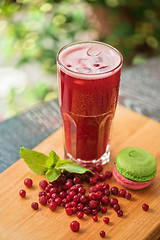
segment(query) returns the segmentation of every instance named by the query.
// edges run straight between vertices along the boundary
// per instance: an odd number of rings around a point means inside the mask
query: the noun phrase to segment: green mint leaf
[[[46,173],[45,175],[50,182],[55,181],[61,174],[61,170],[51,167]]]
[[[40,175],[43,175],[48,169],[48,167],[46,163],[48,159],[48,156],[42,153],[35,151],[27,149],[23,147],[21,147],[20,150],[20,154],[21,156],[32,171]]]
[[[92,171],[86,168],[85,168],[78,164],[69,160],[61,160],[56,166],[57,169],[61,170],[65,170],[69,172],[77,173],[82,174],[88,171],[92,172]]]
[[[54,167],[60,160],[59,156],[53,151],[52,150],[49,154],[48,160],[46,161],[46,165],[49,167],[47,168]]]

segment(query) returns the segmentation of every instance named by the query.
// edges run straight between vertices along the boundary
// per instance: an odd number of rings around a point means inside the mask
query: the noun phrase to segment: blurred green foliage
[[[111,44],[122,52],[125,64],[136,64],[141,63],[149,57],[154,56],[160,53],[160,1],[156,0],[68,0],[1,0],[0,5],[0,36],[4,38],[3,45],[3,50],[6,61],[9,63],[9,59],[15,59],[11,63],[18,67],[23,64],[34,61],[40,62],[45,70],[51,73],[56,73],[56,59],[57,51],[64,45],[74,41],[83,40],[83,36],[88,32],[94,30],[99,31],[91,16],[88,12],[88,9],[93,9],[94,15],[99,8],[103,9],[104,19],[102,23],[102,29],[105,28],[105,20],[110,27],[109,33],[105,34],[97,33],[98,39],[91,39],[105,42]],[[23,95],[23,103],[25,106],[28,98],[32,102],[45,100],[49,100],[56,95],[57,89],[52,89],[46,84],[44,79],[40,79],[35,88],[27,87]],[[16,106],[16,90],[12,89],[8,97],[8,102],[16,114]]]

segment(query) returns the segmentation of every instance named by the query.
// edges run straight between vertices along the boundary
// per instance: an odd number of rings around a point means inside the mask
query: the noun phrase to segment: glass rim
[[[73,42],[69,44],[68,44],[63,47],[58,51],[56,59],[58,64],[62,67],[67,71],[75,74],[86,76],[96,76],[103,75],[109,73],[111,73],[114,69],[114,71],[121,67],[123,63],[123,57],[119,50],[118,50],[112,46],[106,43],[98,41],[76,41],[78,42]],[[63,52],[63,50],[67,49],[67,48],[72,46],[75,45],[84,44],[87,43],[93,43],[103,45],[107,47],[108,47],[113,50],[120,56],[120,60],[119,64],[115,67],[107,71],[98,73],[93,73],[89,74],[85,73],[80,73],[72,70],[67,67],[63,64],[61,62],[59,58],[61,53]]]

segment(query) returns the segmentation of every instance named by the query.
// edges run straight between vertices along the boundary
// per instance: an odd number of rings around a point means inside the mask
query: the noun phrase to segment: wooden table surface
[[[61,118],[57,99],[52,101],[47,103],[43,103],[36,106],[10,119],[4,121],[0,123],[0,172],[2,172],[20,158],[19,151],[20,146],[24,146],[31,149],[37,145],[61,126]],[[120,90],[119,103],[126,107],[155,120],[160,121],[160,57],[156,57],[141,65],[131,67],[123,69],[122,73]]]

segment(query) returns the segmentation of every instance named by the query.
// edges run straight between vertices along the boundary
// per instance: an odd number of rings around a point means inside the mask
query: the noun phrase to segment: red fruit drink
[[[90,166],[95,163],[99,163],[103,164],[109,161],[109,140],[111,124],[116,108],[119,89],[120,77],[122,62],[122,56],[118,50],[106,44],[98,42],[78,42],[66,46],[60,50],[57,57],[58,71],[59,101],[63,122],[65,147],[65,151],[68,157],[84,166]]]

